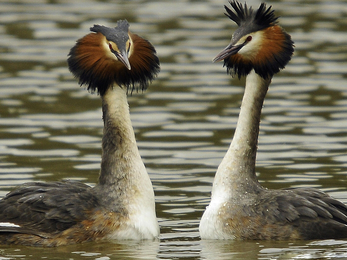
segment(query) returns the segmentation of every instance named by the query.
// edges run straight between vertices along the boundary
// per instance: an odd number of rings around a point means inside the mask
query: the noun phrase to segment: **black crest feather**
[[[79,85],[86,85],[92,92],[97,91],[100,95],[104,95],[107,89],[116,85],[120,87],[124,87],[132,92],[135,89],[145,90],[150,82],[156,77],[160,70],[160,64],[154,46],[148,41],[135,34],[128,31],[129,25],[126,20],[117,21],[117,26],[113,28],[99,25],[95,25],[89,29],[93,32],[78,40],[75,46],[70,49],[68,61],[69,69],[79,81]],[[105,47],[106,44],[103,36],[109,41],[113,42],[119,46],[124,46],[131,36],[133,49],[132,55],[128,58],[131,66],[131,70],[127,69],[125,65],[115,59],[110,58],[111,52],[107,53],[108,51]]]
[[[273,10],[271,10],[272,6],[266,8],[266,4],[263,2],[255,13],[251,6],[249,8],[245,2],[244,6],[240,3],[236,1],[230,1],[229,3],[235,11],[234,13],[228,6],[224,6],[226,11],[225,15],[229,17],[233,21],[240,27],[247,27],[248,31],[246,32],[248,33],[264,29],[277,23],[278,16],[276,17]]]
[[[231,49],[236,47],[237,51],[230,51],[230,55],[224,58],[224,64],[227,68],[228,73],[239,76],[247,76],[253,68],[257,74],[264,78],[271,77],[285,67],[291,58],[294,51],[293,42],[290,35],[283,30],[277,23],[278,18],[274,13],[271,6],[267,8],[263,2],[256,11],[244,4],[244,5],[236,1],[230,1],[230,4],[233,10],[225,6],[226,15],[239,26],[232,36],[231,42],[224,51],[226,54],[229,47]],[[240,41],[243,37],[258,31],[263,31],[267,35],[262,40],[262,45],[254,45],[254,53],[258,54],[249,56],[240,54],[239,51],[247,44],[252,44],[252,35],[249,41]]]

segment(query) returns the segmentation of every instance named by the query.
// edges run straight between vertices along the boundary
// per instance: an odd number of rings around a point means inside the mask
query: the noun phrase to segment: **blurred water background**
[[[235,128],[243,92],[244,80],[232,79],[220,63],[212,64],[211,59],[227,45],[236,25],[223,15],[225,0],[179,0],[171,1],[121,0],[117,1],[97,0],[70,1],[66,0],[0,0],[0,198],[17,185],[29,181],[51,181],[65,179],[75,179],[93,185],[97,182],[100,161],[102,128],[100,98],[80,87],[68,70],[66,60],[69,50],[79,38],[88,33],[93,24],[115,26],[117,19],[128,19],[131,31],[151,41],[156,48],[161,62],[161,73],[145,93],[133,93],[129,100],[132,120],[141,154],[153,183],[156,196],[157,214],[161,229],[160,241],[91,243],[51,249],[0,246],[0,259],[266,259],[318,259],[347,258],[347,241],[341,240],[282,242],[244,241],[201,241],[198,232],[199,220],[209,201],[211,188],[215,172],[228,147]],[[257,173],[262,184],[268,188],[307,187],[318,188],[347,203],[347,80],[347,1],[302,0],[267,1],[280,17],[280,24],[291,34],[296,46],[294,57],[285,70],[275,76],[265,101],[261,123],[257,164]],[[261,1],[249,0],[247,4],[257,8]]]

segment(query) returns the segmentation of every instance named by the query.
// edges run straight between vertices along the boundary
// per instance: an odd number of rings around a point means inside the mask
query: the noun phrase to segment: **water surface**
[[[129,99],[132,120],[140,151],[154,185],[158,217],[161,229],[160,241],[94,243],[50,249],[19,247],[0,247],[0,259],[170,259],[326,259],[347,257],[347,241],[335,240],[292,242],[200,241],[198,227],[201,215],[209,200],[214,174],[230,143],[236,124],[245,80],[232,79],[220,63],[212,64],[211,59],[227,45],[235,25],[223,15],[225,0],[196,1],[144,1],[73,1],[18,0],[13,1],[0,1],[0,134],[0,198],[17,185],[27,181],[51,181],[65,179],[76,179],[94,186],[97,180],[100,162],[102,127],[100,98],[80,87],[68,70],[66,62],[67,54],[77,39],[85,35],[93,24],[114,26],[119,19],[128,19],[132,31],[150,40],[156,48],[161,62],[161,73],[145,93],[134,93]],[[280,24],[291,34],[296,46],[294,57],[285,70],[274,77],[264,105],[260,132],[257,171],[261,184],[269,188],[312,187],[318,188],[347,203],[347,157],[346,153],[347,137],[347,47],[347,1],[305,1],[292,0],[288,1],[269,1],[280,17]],[[256,8],[261,2],[252,0],[246,2]]]

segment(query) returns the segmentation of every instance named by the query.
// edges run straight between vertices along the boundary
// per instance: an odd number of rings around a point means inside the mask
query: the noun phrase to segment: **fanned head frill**
[[[70,49],[68,61],[69,69],[78,80],[80,85],[86,85],[88,89],[101,95],[105,93],[107,89],[116,85],[131,91],[135,89],[145,90],[150,82],[156,77],[160,70],[160,64],[154,47],[150,42],[129,31],[129,23],[125,20],[120,20],[114,28],[99,25],[95,25],[90,28],[91,33],[78,40],[75,46]]]
[[[232,36],[231,42],[223,51],[219,53],[213,61],[217,61],[224,60],[224,64],[227,68],[228,73],[235,74],[239,77],[248,75],[253,68],[258,75],[264,78],[271,77],[285,67],[291,58],[294,51],[293,42],[290,35],[283,30],[278,24],[278,17],[275,16],[274,11],[271,6],[267,8],[263,2],[255,12],[252,8],[235,1],[229,1],[233,10],[225,6],[227,16],[239,26]]]

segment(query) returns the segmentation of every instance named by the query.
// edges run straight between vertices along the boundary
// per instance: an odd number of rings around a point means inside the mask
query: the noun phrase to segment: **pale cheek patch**
[[[130,47],[128,55],[128,57],[129,59],[132,54],[134,50],[134,45],[130,35],[129,34],[129,39]]]
[[[106,38],[104,38],[102,45],[105,52],[106,57],[109,57],[107,58],[118,60],[116,56],[111,52],[108,41],[107,42]]]
[[[263,38],[262,32],[256,32],[245,36],[243,39],[245,40],[248,36],[252,36],[252,40],[239,50],[238,54],[242,55],[244,59],[254,59],[257,55],[259,51],[260,50],[264,39]]]

